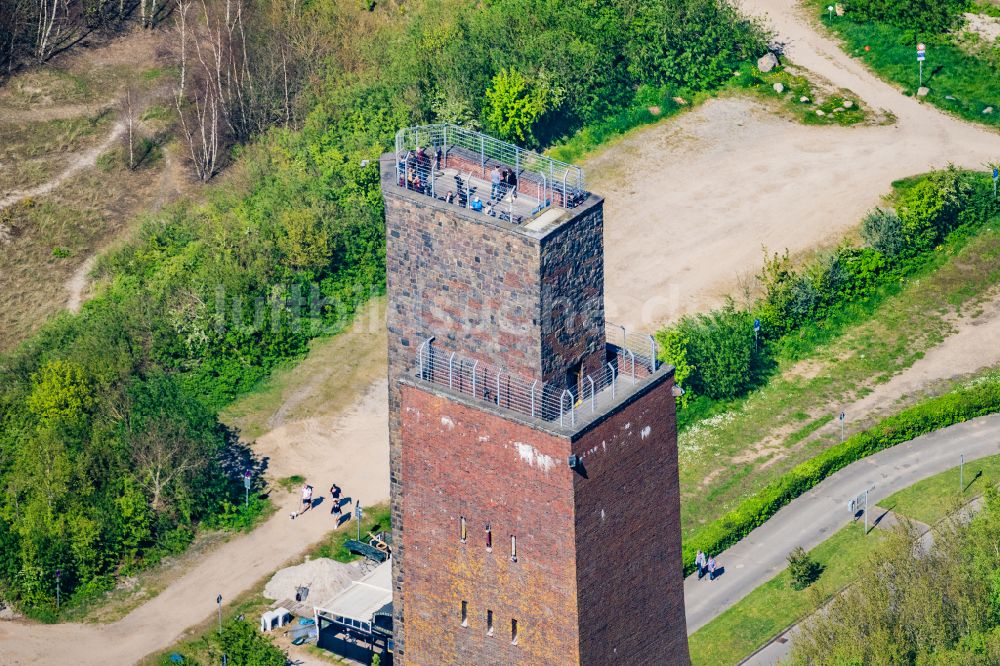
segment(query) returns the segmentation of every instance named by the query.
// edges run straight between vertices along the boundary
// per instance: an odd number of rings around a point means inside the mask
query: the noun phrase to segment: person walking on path
[[[709,576],[709,580],[711,581],[715,579],[716,563],[714,557],[709,557],[707,564],[707,569]]]
[[[491,181],[491,199],[497,199],[500,190],[501,178],[501,173],[498,167],[494,166],[490,173]]]
[[[335,516],[339,519],[341,515],[341,488],[335,483],[331,484],[330,492],[332,505],[331,510],[331,514]]]
[[[309,510],[312,506],[312,500],[313,490],[312,485],[304,484],[302,490],[302,507],[299,514],[302,514]]]
[[[697,568],[698,576],[699,581],[704,577],[705,571],[706,561],[705,554],[699,549],[697,553],[695,563]]]

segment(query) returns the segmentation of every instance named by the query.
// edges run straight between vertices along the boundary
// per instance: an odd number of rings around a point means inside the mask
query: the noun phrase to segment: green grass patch
[[[277,485],[287,492],[290,492],[302,485],[305,481],[305,477],[295,474],[290,476],[279,479],[276,482]]]
[[[358,537],[357,525],[352,518],[339,529],[333,532],[328,541],[320,545],[313,553],[312,557],[323,557],[346,563],[360,559],[358,555],[349,552],[345,546],[347,541]],[[379,504],[368,507],[363,507],[363,516],[360,533],[362,541],[367,542],[369,533],[376,534],[381,531],[388,531],[390,527],[391,512],[388,504]]]
[[[566,140],[550,148],[546,153],[556,159],[569,163],[577,162],[587,154],[638,127],[655,123],[675,115],[687,105],[699,102],[711,96],[708,92],[695,94],[684,91],[672,91],[668,89],[655,89],[644,85],[638,90],[633,104],[599,123],[583,127]]]
[[[959,466],[921,481],[890,496],[879,502],[880,506],[928,525],[932,525],[946,517],[959,505],[981,496],[990,483],[1000,478],[1000,454],[968,462],[964,466],[964,472],[960,472]],[[961,450],[956,450],[955,457],[957,460]]]
[[[809,553],[823,568],[822,575],[809,587],[800,591],[793,590],[787,569],[756,589],[689,637],[691,660],[694,665],[719,666],[738,663],[779,633],[811,612],[856,578],[858,569],[880,540],[881,533],[876,530],[865,536],[863,524],[853,523],[833,534]],[[702,585],[725,584],[724,579],[714,582],[702,581]]]
[[[812,125],[835,125],[849,126],[865,122],[869,116],[858,98],[847,91],[838,91],[829,94],[818,91],[806,77],[795,72],[793,68],[783,67],[764,73],[749,63],[744,63],[734,75],[731,84],[733,88],[752,92],[766,99],[776,101],[801,123]],[[780,92],[776,87],[780,83]]]
[[[923,35],[882,23],[856,23],[850,19],[850,12],[842,17],[828,17],[826,0],[814,0],[811,4],[822,24],[841,39],[846,52],[864,62],[881,77],[901,86],[904,94],[915,95],[919,83],[915,46],[920,41],[927,43],[927,58],[924,64],[923,84],[931,90],[925,99],[936,106],[970,120],[1000,127],[1000,77],[997,73],[1000,62],[1000,49],[986,45],[970,45],[959,35]],[[994,106],[994,113],[984,114],[984,108]]]

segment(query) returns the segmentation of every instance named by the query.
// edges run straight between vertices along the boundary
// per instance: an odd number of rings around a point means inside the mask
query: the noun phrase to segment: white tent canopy
[[[331,599],[319,605],[315,606],[314,610],[318,624],[320,618],[370,633],[372,618],[375,612],[383,609],[392,602],[392,573],[391,558],[359,580],[352,582],[350,586]]]

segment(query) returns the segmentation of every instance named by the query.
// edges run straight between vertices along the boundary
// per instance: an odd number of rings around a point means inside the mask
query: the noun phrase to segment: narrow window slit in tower
[[[487,610],[487,636],[494,636],[493,614],[493,610]]]
[[[512,534],[510,538],[511,540],[511,561],[517,563],[517,551],[516,536]]]
[[[486,548],[488,552],[492,552],[492,534],[491,527],[490,523],[486,523]]]
[[[460,519],[460,542],[464,544],[467,540],[467,524],[466,520],[463,515]]]
[[[517,646],[518,640],[518,621],[515,619],[511,619],[511,643]]]
[[[461,603],[461,626],[466,627],[468,626],[468,603],[465,599]]]

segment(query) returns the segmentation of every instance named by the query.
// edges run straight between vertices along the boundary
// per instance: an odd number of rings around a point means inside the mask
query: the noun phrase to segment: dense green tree
[[[826,612],[817,614],[804,626],[793,647],[793,662],[803,664],[827,664],[864,663],[895,664],[996,663],[996,655],[1000,655],[997,572],[1000,568],[1000,497],[992,486],[987,493],[983,510],[967,524],[957,516],[936,530],[929,549],[914,546],[920,535],[919,529],[909,524],[891,534],[859,571],[861,578],[850,590],[836,598]]]

